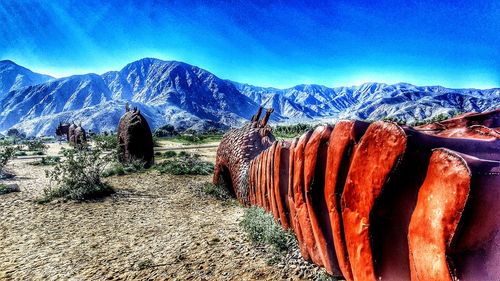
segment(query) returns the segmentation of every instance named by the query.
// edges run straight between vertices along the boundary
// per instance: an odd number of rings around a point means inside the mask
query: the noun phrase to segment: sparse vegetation
[[[14,153],[14,156],[18,157],[21,156],[27,156],[27,153],[24,151],[18,150],[16,149]]]
[[[134,159],[130,161],[124,166],[124,169],[125,173],[129,174],[132,173],[143,171],[145,170],[144,165],[145,167],[145,162],[141,159]]]
[[[35,166],[48,166],[55,165],[59,163],[61,159],[61,157],[57,156],[47,156],[43,157],[39,160],[34,161],[28,164]]]
[[[152,138],[153,142],[153,147],[161,147],[160,138],[154,135],[153,136]]]
[[[154,266],[154,264],[151,259],[146,259],[141,261],[137,264],[139,270],[142,270],[150,268]]]
[[[120,176],[121,175],[130,174],[138,172],[145,171],[144,165],[144,161],[137,159],[138,160],[133,160],[125,164],[125,165],[121,163],[115,161],[110,163],[107,168],[103,171],[102,175],[103,177],[107,177],[116,175]]]
[[[231,196],[229,192],[224,186],[220,185],[213,185],[215,184],[209,182],[205,182],[202,187],[202,191],[203,193],[216,198],[220,200],[226,200],[230,198],[231,198]]]
[[[188,154],[182,150],[177,157],[163,161],[154,167],[161,173],[167,173],[175,175],[208,175],[213,173],[214,166],[213,163],[201,160],[199,155],[193,154]]]
[[[273,135],[277,137],[284,138],[292,138],[297,137],[301,135],[307,131],[313,129],[314,127],[313,125],[300,123],[299,124],[289,125],[279,125],[273,128]]]
[[[41,139],[36,139],[32,140],[28,140],[23,143],[26,145],[28,151],[34,151],[40,153],[41,151],[42,155],[47,151],[48,147]]]
[[[190,133],[192,134],[184,134],[169,138],[167,139],[170,141],[181,143],[186,145],[201,144],[220,141],[222,137],[222,134],[216,133],[199,134],[194,132]]]
[[[1,140],[0,141],[0,146],[9,146],[14,145],[14,143],[10,138],[6,138]]]
[[[268,262],[273,263],[279,262],[286,253],[297,247],[297,241],[292,231],[285,231],[281,226],[276,223],[272,214],[267,213],[262,208],[254,207],[245,209],[243,219],[240,224],[246,232],[250,240],[254,243],[260,245],[265,245],[270,246],[273,252],[273,258]]]
[[[5,147],[11,147],[14,151],[13,156],[17,157],[21,156],[34,155],[44,155],[48,148],[48,145],[45,144],[42,139],[35,139],[27,140],[19,142],[12,140],[7,139],[0,142],[0,146]]]
[[[383,121],[387,121],[394,122],[400,125],[417,126],[419,126],[443,121],[464,113],[465,112],[457,111],[452,111],[448,113],[441,113],[431,118],[429,118],[421,120],[417,120],[413,122],[408,122],[405,120],[400,118],[392,117],[387,117],[382,119]]]
[[[418,120],[414,122],[409,124],[409,125],[413,126],[417,126],[429,124],[437,122],[439,122],[452,118],[457,115],[462,114],[458,112],[453,112],[449,114],[446,114],[442,113],[433,117],[429,119],[422,120]]]
[[[404,120],[393,117],[386,117],[381,120],[388,122],[393,122],[399,125],[406,125],[406,121]]]
[[[56,183],[56,187],[49,187],[44,190],[44,196],[36,201],[43,203],[59,198],[66,200],[75,200],[80,201],[99,198],[110,194],[114,191],[111,187],[101,181],[101,176],[111,159],[109,159],[109,155],[103,155],[101,150],[97,149],[93,150],[78,150],[70,149],[63,152],[65,159],[57,164],[53,170],[46,171],[46,175],[51,181]]]
[[[19,191],[19,187],[16,185],[10,185],[0,184],[0,195],[6,194],[14,192],[18,192]]]

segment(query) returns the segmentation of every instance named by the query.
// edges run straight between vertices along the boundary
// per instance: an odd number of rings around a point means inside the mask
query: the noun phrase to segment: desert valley
[[[0,0],[0,280],[208,280],[421,281],[500,281],[500,0],[410,1],[379,0],[296,1],[216,0],[166,1],[148,0],[68,1]]]

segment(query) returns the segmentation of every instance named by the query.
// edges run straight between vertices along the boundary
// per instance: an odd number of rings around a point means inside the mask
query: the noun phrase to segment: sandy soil
[[[267,264],[271,254],[264,249],[252,245],[239,225],[244,209],[233,200],[221,201],[203,194],[200,190],[203,183],[210,180],[210,176],[179,176],[161,175],[154,171],[106,179],[116,190],[115,194],[103,200],[83,203],[69,202],[40,205],[33,202],[50,183],[45,177],[45,167],[27,165],[28,159],[11,161],[7,168],[18,176],[5,183],[18,183],[21,191],[0,196],[0,279],[5,280],[285,280],[295,280],[315,276],[318,269],[296,258],[283,264],[271,266]],[[215,151],[197,151],[208,159],[213,159]],[[60,145],[55,144],[50,147],[51,154],[57,154]]]

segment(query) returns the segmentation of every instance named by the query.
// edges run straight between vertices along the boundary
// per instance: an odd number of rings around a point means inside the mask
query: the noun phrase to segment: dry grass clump
[[[155,164],[155,169],[162,173],[166,173],[176,175],[209,175],[213,173],[214,169],[213,163],[201,160],[199,155],[195,154],[188,154],[184,152],[180,152],[177,156],[166,160],[156,165]]]

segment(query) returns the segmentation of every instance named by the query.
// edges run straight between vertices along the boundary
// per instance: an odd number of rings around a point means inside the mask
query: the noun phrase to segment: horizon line
[[[289,84],[292,86],[279,86],[259,85],[243,82],[221,77],[217,74],[203,67],[184,61],[172,59],[164,59],[146,56],[142,58],[134,60],[124,65],[119,69],[114,69],[103,71],[90,71],[86,69],[74,70],[74,68],[70,75],[68,72],[63,72],[66,74],[52,72],[46,69],[42,70],[36,68],[32,68],[19,64],[14,59],[4,58],[0,59],[0,62],[8,61],[13,63],[18,66],[25,68],[35,73],[52,77],[55,80],[67,78],[75,76],[81,76],[93,74],[101,76],[109,72],[117,72],[124,68],[128,65],[142,60],[151,59],[166,62],[177,62],[200,68],[214,75],[220,79],[243,85],[247,85],[255,87],[266,88],[270,88],[278,90],[284,90],[294,88],[298,86],[318,86],[332,89],[339,88],[345,88],[360,87],[366,84],[384,84],[389,86],[393,86],[402,84],[406,84],[417,87],[441,87],[454,90],[487,90],[500,89],[500,85],[495,86],[465,87],[444,86],[444,84],[432,84],[422,85],[410,82],[402,81],[398,82],[376,81],[367,79],[350,85],[344,84],[340,84],[340,86],[329,86],[319,83],[311,83],[303,82],[295,84]]]

